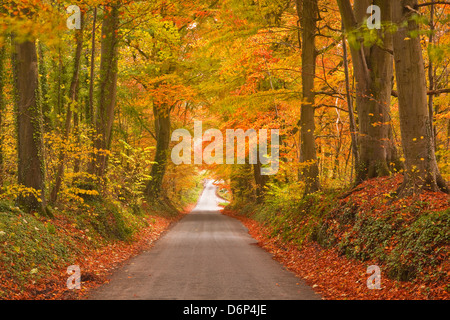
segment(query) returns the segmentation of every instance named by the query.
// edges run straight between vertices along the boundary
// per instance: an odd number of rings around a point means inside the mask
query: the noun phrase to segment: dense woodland
[[[14,214],[52,220],[72,212],[93,213],[85,220],[96,219],[95,203],[118,207],[137,215],[144,209],[163,203],[172,209],[189,202],[207,174],[219,181],[221,195],[238,208],[243,204],[271,209],[275,215],[308,199],[332,194],[342,198],[382,181],[383,206],[394,206],[406,198],[426,202],[421,196],[428,195],[426,209],[439,207],[447,218],[434,221],[444,228],[439,261],[448,259],[448,201],[450,170],[450,3],[412,0],[207,0],[193,1],[151,0],[1,1],[0,9],[0,210],[5,212],[0,227],[6,230],[7,217]],[[194,121],[202,121],[204,129],[280,129],[280,165],[277,175],[261,175],[262,161],[252,164],[174,164],[170,156],[173,146],[172,131],[181,128],[194,132]],[[371,15],[366,11],[372,3],[380,8],[380,28],[368,28]],[[81,8],[78,28],[69,28],[77,19],[76,10],[66,11],[71,4]],[[3,243],[3,254],[18,251]],[[6,259],[1,261],[12,274],[14,269]]]

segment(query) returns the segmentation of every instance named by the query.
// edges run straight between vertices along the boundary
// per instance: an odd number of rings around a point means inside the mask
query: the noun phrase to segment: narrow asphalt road
[[[286,269],[272,258],[271,254],[256,245],[256,241],[248,234],[248,230],[237,220],[220,213],[218,205],[221,200],[216,196],[213,181],[208,181],[195,209],[180,221],[156,242],[154,247],[135,257],[112,275],[110,282],[97,289],[90,295],[90,299],[122,300],[136,299],[167,300],[267,300],[274,299],[281,300],[322,299],[300,279]]]

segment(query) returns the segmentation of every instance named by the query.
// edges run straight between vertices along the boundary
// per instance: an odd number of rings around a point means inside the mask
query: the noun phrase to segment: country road
[[[152,248],[131,259],[111,276],[110,282],[95,290],[88,298],[95,300],[101,299],[114,300],[134,299],[211,300],[276,300],[321,299],[311,288],[273,259],[271,255],[256,244],[240,221],[221,214],[218,205],[221,200],[215,195],[215,185],[208,181],[196,207],[158,240]]]

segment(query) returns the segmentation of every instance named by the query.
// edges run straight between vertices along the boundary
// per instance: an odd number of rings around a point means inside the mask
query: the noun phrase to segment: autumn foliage
[[[92,283],[100,283],[109,268],[139,251],[145,241],[155,239],[170,223],[180,217],[186,206],[195,202],[205,176],[215,178],[234,215],[242,217],[254,235],[284,263],[309,281],[328,298],[395,299],[448,299],[450,136],[449,66],[450,62],[449,3],[412,0],[293,0],[195,1],[156,0],[4,1],[0,5],[0,299],[62,299],[79,297],[64,290],[62,283],[67,265],[81,263]],[[262,159],[255,164],[174,164],[170,159],[173,130],[182,128],[194,132],[194,121],[202,121],[204,129],[279,129],[280,135],[278,174],[269,176],[261,175]],[[382,291],[364,291],[365,267],[369,262],[382,265],[384,286]],[[367,8],[374,3],[382,9],[380,29],[369,29]],[[68,29],[67,19],[80,19],[80,29]],[[65,11],[76,3],[80,14]]]

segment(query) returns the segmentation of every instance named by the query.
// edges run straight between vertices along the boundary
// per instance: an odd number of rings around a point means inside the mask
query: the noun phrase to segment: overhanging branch
[[[434,2],[429,2],[421,4],[419,4],[418,3],[417,8],[426,6],[435,5],[450,5],[450,2],[444,1],[436,1]]]
[[[450,88],[446,88],[442,89],[432,90],[427,91],[427,95],[436,95],[444,93],[450,93]],[[396,90],[392,90],[391,92],[391,96],[398,97],[398,94]]]

